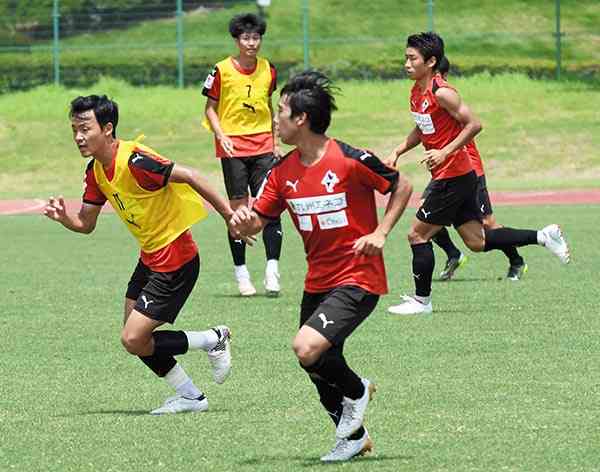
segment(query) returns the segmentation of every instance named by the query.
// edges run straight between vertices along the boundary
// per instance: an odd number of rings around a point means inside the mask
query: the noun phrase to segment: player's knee
[[[420,244],[421,243],[426,242],[422,237],[415,229],[411,228],[408,233],[407,238],[408,240],[410,245]]]
[[[121,342],[123,346],[130,354],[137,355],[141,355],[143,354],[148,340],[143,336],[138,333],[131,331],[123,330],[121,334]]]
[[[315,363],[319,359],[320,354],[316,348],[308,343],[304,342],[301,340],[293,340],[292,348],[298,360],[302,366],[309,366]]]
[[[482,252],[484,249],[485,245],[485,241],[483,238],[479,239],[474,238],[471,238],[464,240],[465,245],[472,251],[475,252]]]

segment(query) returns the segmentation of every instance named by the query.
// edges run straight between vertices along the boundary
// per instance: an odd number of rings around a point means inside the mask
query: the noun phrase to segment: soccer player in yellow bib
[[[207,351],[215,382],[222,383],[229,375],[231,364],[229,343],[230,329],[223,324],[205,331],[189,331],[155,330],[165,323],[173,323],[195,285],[199,272],[198,250],[189,228],[207,215],[200,196],[207,200],[228,223],[233,213],[228,203],[200,177],[196,170],[177,165],[136,141],[117,140],[118,105],[105,96],[76,97],[71,103],[70,116],[75,144],[84,158],[91,158],[85,172],[85,187],[82,206],[77,215],[67,212],[63,198],[50,198],[43,212],[46,216],[74,232],[89,234],[94,230],[102,207],[107,200],[139,243],[141,250],[140,259],[127,287],[124,308],[124,325],[121,335],[122,344],[129,353],[136,355],[155,373],[175,389],[176,395],[167,399],[162,407],[152,410],[152,414],[178,413],[185,411],[205,411],[209,402],[174,358],[191,350]]]
[[[230,56],[217,63],[205,81],[202,93],[207,97],[204,126],[214,132],[216,156],[221,162],[226,190],[233,210],[249,205],[248,188],[252,197],[256,197],[264,179],[279,153],[276,148],[273,132],[271,95],[276,88],[276,71],[267,59],[257,56],[266,28],[264,20],[253,14],[240,14],[230,20],[229,31],[239,51],[237,57]],[[264,281],[267,296],[278,296],[280,289],[278,263],[281,251],[282,231],[280,219],[276,219],[263,230],[263,239],[267,260]],[[256,292],[246,265],[246,245],[243,240],[235,239],[228,233],[229,244],[234,264],[234,271],[241,296],[253,296]]]

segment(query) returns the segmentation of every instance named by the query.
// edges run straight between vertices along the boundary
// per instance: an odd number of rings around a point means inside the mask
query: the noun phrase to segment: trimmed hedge
[[[88,86],[96,82],[102,76],[118,78],[135,85],[162,85],[175,86],[177,82],[177,61],[176,54],[160,51],[153,53],[123,55],[117,54],[111,55],[70,52],[61,56],[61,65],[60,69],[61,83],[69,87]],[[32,52],[28,54],[9,53],[0,55],[0,93],[29,89],[41,85],[53,82],[53,66],[51,53]],[[352,59],[323,64],[316,63],[311,65],[323,71],[335,79],[395,79],[405,77],[403,60],[398,57],[383,61],[367,62],[363,60]],[[478,64],[465,65],[460,63],[453,67],[453,74],[466,75],[487,71],[492,73],[513,72],[524,73],[532,77],[554,77],[555,71],[553,65],[547,62],[534,65],[524,63],[512,67],[503,65],[489,66]],[[191,55],[185,58],[184,70],[186,86],[200,86],[216,60],[202,55]],[[577,70],[565,70],[563,76],[587,80],[600,84],[600,67],[596,64],[589,64]],[[291,74],[302,70],[303,62],[278,60],[273,58],[282,82]]]

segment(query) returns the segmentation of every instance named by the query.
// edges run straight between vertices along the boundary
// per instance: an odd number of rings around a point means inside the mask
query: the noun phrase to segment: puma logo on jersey
[[[327,320],[327,319],[324,313],[320,313],[318,316],[318,318],[322,321],[323,325],[323,329],[325,329],[326,328],[328,324],[334,324],[334,321]]]
[[[364,153],[358,158],[362,161],[363,161],[372,155],[369,155],[371,154],[364,152],[366,153]]]
[[[139,154],[136,153],[134,158],[130,161],[133,163],[134,163],[139,160],[143,159],[143,156]]]
[[[147,309],[150,304],[155,302],[152,300],[148,300],[146,296],[147,295],[142,295],[142,300],[144,303],[144,308]]]
[[[296,191],[297,193],[297,186],[299,182],[299,178],[297,181],[291,182],[290,180],[286,180],[286,186],[292,187],[295,193]]]
[[[244,102],[243,105],[243,107],[249,109],[252,113],[256,113],[256,111],[255,107],[251,105]]]
[[[428,212],[424,209],[422,208],[420,209],[423,214],[425,219],[429,218],[428,217],[431,213],[431,211]]]
[[[328,170],[325,174],[321,182],[325,187],[327,192],[329,193],[333,193],[334,191],[334,187],[337,183],[341,182],[340,181],[336,174],[330,170]]]

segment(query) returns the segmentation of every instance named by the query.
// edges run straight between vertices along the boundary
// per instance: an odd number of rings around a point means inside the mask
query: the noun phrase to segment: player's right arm
[[[222,129],[217,111],[218,103],[219,102],[208,96],[205,108],[205,115],[217,139],[220,143],[223,149],[229,157],[233,157],[234,147],[232,140],[226,135],[224,133]]]
[[[382,161],[387,165],[391,167],[395,167],[399,157],[420,144],[421,142],[420,133],[419,128],[415,126],[411,132],[402,143],[401,143],[391,152],[389,156]]]
[[[69,214],[66,210],[65,202],[63,197],[59,195],[58,199],[51,196],[44,209],[43,213],[49,218],[60,223],[66,228],[75,232],[87,234],[91,233],[95,228],[98,216],[100,213],[102,206],[83,202],[79,212],[75,215]]]

